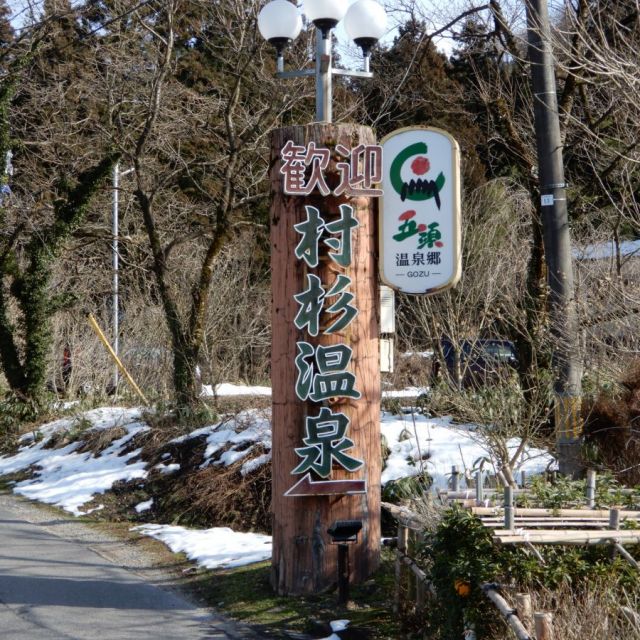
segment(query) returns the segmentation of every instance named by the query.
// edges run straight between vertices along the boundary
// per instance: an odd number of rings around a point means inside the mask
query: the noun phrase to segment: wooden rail
[[[382,503],[383,507],[395,514],[404,516],[406,520],[399,520],[397,538],[385,541],[387,545],[396,547],[394,613],[401,613],[408,599],[413,603],[415,612],[419,614],[425,607],[426,593],[436,597],[436,591],[432,582],[410,554],[421,540],[421,532],[417,529],[419,520],[417,516],[406,510],[393,505]],[[506,600],[498,593],[496,585],[486,584],[481,586],[483,592],[496,607],[508,626],[513,632],[517,640],[534,640],[525,627],[527,622],[531,625],[532,616],[530,614],[531,600],[528,595],[519,594],[518,611],[509,606]],[[522,621],[518,616],[521,609],[530,615]],[[475,638],[474,630],[469,628],[466,637]],[[521,603],[529,603],[527,608]],[[535,614],[547,616],[551,614]]]
[[[517,610],[509,606],[508,602],[497,592],[495,584],[485,584],[481,587],[483,592],[487,597],[496,607],[504,619],[515,635],[518,640],[534,640],[529,634],[524,624],[519,618],[517,614]]]
[[[394,612],[399,613],[403,608],[404,602],[409,598],[414,604],[416,613],[420,613],[424,609],[426,592],[435,594],[434,586],[429,580],[426,574],[418,565],[414,558],[410,555],[422,540],[422,531],[416,528],[415,520],[412,527],[405,521],[399,521],[396,545]]]
[[[618,553],[638,570],[640,563],[624,548],[624,544],[640,544],[640,529],[621,529],[619,524],[627,522],[640,525],[640,510],[595,509],[596,475],[592,470],[587,476],[586,507],[567,509],[520,508],[514,506],[514,496],[527,490],[506,486],[501,489],[482,490],[482,474],[476,478],[476,487],[465,491],[460,490],[458,473],[455,466],[452,470],[452,491],[438,492],[441,499],[476,503],[469,505],[470,511],[480,519],[484,526],[492,530],[493,540],[500,545],[513,544],[526,546],[543,565],[545,560],[534,545],[610,545],[613,558]],[[419,529],[419,518],[406,509],[382,503],[399,521],[396,556],[396,587],[394,610],[399,613],[406,598],[414,600],[416,613],[424,608],[425,592],[435,595],[435,589],[425,573],[410,555],[422,538]],[[536,640],[555,640],[551,613],[531,612],[531,600],[529,594],[517,594],[517,609],[510,606],[494,584],[484,584],[481,590],[494,605],[518,640],[534,640],[529,631],[534,627]],[[482,506],[485,493],[493,496],[503,492],[504,499],[502,508]],[[473,630],[468,629],[469,637],[475,637]],[[640,616],[634,611],[634,620],[640,620]],[[475,490],[475,500],[470,499]]]
[[[640,530],[612,530],[590,531],[548,530],[519,529],[509,530],[501,529],[493,532],[495,542],[499,544],[515,544],[528,542],[532,544],[588,545],[608,544],[624,542],[626,544],[640,544]]]

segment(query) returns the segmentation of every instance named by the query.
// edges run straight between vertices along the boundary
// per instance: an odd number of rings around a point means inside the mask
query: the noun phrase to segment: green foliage
[[[11,286],[8,291],[3,285],[0,290],[0,360],[8,381],[13,390],[38,412],[46,405],[44,396],[47,360],[51,343],[51,324],[53,309],[68,298],[53,294],[49,290],[53,266],[72,233],[77,230],[85,218],[91,201],[118,158],[118,154],[108,154],[100,162],[79,174],[75,186],[65,185],[65,197],[55,201],[53,222],[32,235],[25,249],[27,263],[24,269],[11,272]],[[16,324],[11,322],[6,311],[9,305],[9,291],[15,300],[20,311],[20,322]],[[5,250],[5,257],[14,253],[8,246]],[[0,260],[0,273],[5,265]],[[21,348],[17,347],[22,340],[25,345]]]
[[[377,48],[372,54],[372,68],[376,68],[376,83],[362,83],[363,103],[366,110],[361,117],[364,122],[373,121],[380,137],[398,128],[417,125],[432,126],[455,132],[455,136],[461,147],[462,169],[466,187],[471,189],[485,182],[485,167],[479,157],[479,151],[484,145],[484,135],[464,108],[458,108],[469,90],[453,76],[451,66],[444,55],[438,51],[432,40],[424,37],[427,27],[422,21],[410,19],[401,26],[392,46],[387,49]],[[402,77],[402,84],[398,86],[398,79]],[[412,73],[405,73],[409,67]]]
[[[501,623],[496,624],[495,610],[489,604],[481,589],[483,583],[509,584],[511,588],[524,591],[556,589],[568,583],[576,594],[587,588],[588,583],[596,581],[607,584],[613,591],[632,590],[637,585],[638,573],[625,561],[619,558],[612,561],[610,548],[606,546],[538,546],[544,564],[522,547],[496,545],[492,542],[491,529],[483,526],[479,519],[460,507],[455,506],[447,511],[434,534],[426,540],[421,557],[423,566],[436,589],[435,602],[428,606],[423,631],[432,640],[453,640],[461,637],[466,623],[473,623],[478,638],[504,638],[504,628]],[[470,587],[469,596],[460,595],[456,589],[456,580],[468,583]],[[571,497],[573,492],[563,486],[558,490]]]
[[[382,501],[398,504],[410,500],[422,498],[426,496],[433,482],[431,477],[427,472],[423,472],[418,475],[399,479],[388,482],[383,486],[382,495]]]
[[[584,480],[574,481],[566,477],[558,477],[555,482],[551,483],[541,476],[535,476],[531,479],[530,488],[533,496],[524,496],[518,499],[518,506],[539,506],[543,508],[557,509],[564,505],[568,507],[573,507],[584,504],[586,485]]]
[[[4,450],[9,449],[14,447],[19,433],[19,427],[24,424],[32,422],[37,418],[39,408],[31,402],[19,397],[9,391],[0,403],[0,449]]]
[[[424,559],[429,567],[428,573],[436,589],[437,606],[429,607],[430,614],[426,621],[427,637],[448,640],[462,638],[466,621],[475,622],[477,631],[480,631],[481,612],[486,608],[485,601],[480,589],[481,583],[494,581],[499,572],[499,552],[492,542],[490,530],[484,527],[477,518],[467,511],[455,506],[446,513],[432,538],[427,541],[424,550]],[[459,580],[467,581],[471,587],[469,597],[463,597],[456,592],[455,583]]]
[[[586,493],[586,480],[572,480],[564,476],[557,477],[552,483],[542,476],[533,476],[529,486],[531,494],[518,496],[517,501],[518,506],[554,509],[576,507],[584,505]],[[612,474],[607,472],[598,474],[596,485],[595,504],[596,508],[604,508],[616,505],[634,508],[640,505],[640,488],[630,491],[621,485]]]
[[[93,424],[85,415],[75,417],[67,431],[69,441],[72,442],[77,441],[81,439],[85,432],[93,428]]]

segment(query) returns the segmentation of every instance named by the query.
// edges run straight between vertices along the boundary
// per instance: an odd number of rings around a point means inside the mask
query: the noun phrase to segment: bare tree
[[[266,48],[256,37],[257,3],[178,1],[149,4],[133,13],[129,32],[114,38],[109,58],[118,64],[106,64],[103,72],[111,106],[112,136],[135,171],[135,194],[147,235],[151,268],[155,281],[155,291],[162,306],[172,343],[174,384],[179,405],[191,405],[197,398],[196,368],[202,355],[215,261],[228,240],[244,227],[259,233],[266,216],[266,137],[283,113],[292,110],[299,95],[298,84],[293,85],[293,93],[277,88],[268,73],[271,63],[264,59]],[[183,272],[184,256],[193,256],[194,272]],[[180,289],[188,286],[189,298],[181,298]]]
[[[0,153],[5,162],[5,183],[12,150],[15,173],[11,186],[11,196],[4,192],[1,207],[3,231],[0,241],[0,358],[8,386],[31,410],[31,416],[43,408],[44,395],[53,316],[72,301],[73,293],[65,288],[56,289],[51,286],[56,263],[68,248],[69,240],[90,215],[90,206],[117,158],[117,153],[101,145],[86,144],[92,136],[88,114],[93,106],[90,101],[82,104],[81,95],[86,88],[81,61],[91,50],[77,45],[76,32],[71,11],[63,16],[45,8],[45,19],[22,39],[4,50],[5,73],[0,80]]]

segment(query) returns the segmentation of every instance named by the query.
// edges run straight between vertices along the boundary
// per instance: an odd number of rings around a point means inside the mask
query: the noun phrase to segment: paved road
[[[121,541],[105,538],[91,529],[52,515],[4,493],[0,498],[0,639],[5,640],[131,640],[148,639],[159,640],[242,639],[255,637],[250,632],[191,604],[177,593],[160,587],[139,575],[107,559],[114,556],[122,564],[122,554],[117,553],[117,547],[126,547]]]

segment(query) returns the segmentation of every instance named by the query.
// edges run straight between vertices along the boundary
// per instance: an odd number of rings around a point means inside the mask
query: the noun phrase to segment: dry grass
[[[77,450],[78,453],[85,453],[90,452],[97,457],[100,453],[106,449],[115,441],[126,436],[128,432],[126,428],[122,426],[115,426],[105,429],[90,429],[84,432],[81,444]]]
[[[603,393],[592,403],[585,407],[585,433],[587,441],[596,444],[602,462],[606,468],[612,471],[623,484],[632,485],[640,484],[640,421],[640,362],[636,362],[621,380],[616,393]]]
[[[549,612],[553,614],[553,624],[555,636],[558,640],[640,640],[640,617],[636,612],[640,606],[638,595],[626,593],[619,600],[607,582],[586,584],[579,592],[573,585],[566,583],[552,591],[542,591],[532,594],[533,608],[535,612]]]
[[[267,464],[244,476],[239,472],[244,460],[228,467],[212,466],[190,472],[180,483],[175,485],[172,493],[159,499],[158,508],[173,515],[174,520],[192,524],[203,524],[207,526],[229,526],[243,530],[255,530],[267,532],[271,530],[270,504],[271,500],[271,467]]]
[[[427,386],[430,382],[432,363],[432,358],[423,356],[418,352],[408,352],[407,354],[403,353],[396,354],[393,373],[387,373],[383,374],[383,379],[387,382],[391,383],[391,387],[397,389],[402,389],[408,387],[420,387]]]

